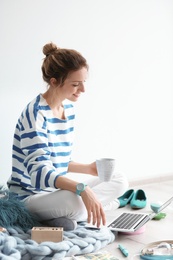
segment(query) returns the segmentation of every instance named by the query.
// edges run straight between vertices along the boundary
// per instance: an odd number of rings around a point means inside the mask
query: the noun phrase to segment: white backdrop
[[[173,0],[50,0],[0,0],[0,7],[0,88],[0,116],[1,120],[0,137],[0,182],[6,182],[11,171],[11,150],[14,128],[19,115],[24,106],[38,94],[46,90],[46,86],[41,77],[42,48],[45,43],[52,41],[61,47],[73,48],[81,52],[86,58],[90,66],[90,72],[86,92],[76,104],[76,135],[73,159],[77,161],[86,163],[94,160],[99,157],[114,157],[117,161],[117,170],[125,173],[131,179],[159,176],[166,174],[173,173],[173,50]]]

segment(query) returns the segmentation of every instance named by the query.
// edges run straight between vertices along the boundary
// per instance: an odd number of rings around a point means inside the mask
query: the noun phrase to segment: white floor
[[[160,220],[152,220],[145,225],[145,229],[142,234],[134,235],[125,235],[119,232],[114,242],[105,248],[107,250],[120,259],[133,259],[136,260],[141,258],[138,255],[145,245],[153,242],[165,240],[173,240],[173,203],[171,203],[163,212],[167,213],[165,218]],[[148,200],[146,209],[142,209],[139,211],[151,212],[150,205],[151,202],[161,202],[163,203],[171,197],[173,196],[173,179],[165,182],[162,180],[159,182],[148,184],[137,186],[130,186],[135,190],[139,189],[143,189],[145,192]],[[123,256],[117,247],[119,243],[120,243],[129,250],[129,256],[126,258]],[[127,210],[132,210],[128,204],[127,206],[118,210],[124,211]]]
[[[162,212],[166,213],[166,218],[159,220],[152,220],[145,225],[145,229],[143,233],[134,235],[125,235],[121,233],[118,233],[114,242],[106,246],[103,250],[107,250],[119,259],[135,260],[140,259],[139,254],[143,247],[148,244],[153,242],[165,240],[173,240],[173,202]],[[130,185],[130,188],[133,188],[135,190],[140,189],[144,190],[147,197],[147,208],[138,210],[139,211],[148,212],[152,212],[150,208],[150,202],[161,202],[163,203],[171,197],[173,196],[173,176],[172,179],[164,181],[165,180],[161,179],[156,182],[140,185]],[[129,254],[128,257],[124,257],[117,247],[120,242],[124,247],[128,249]],[[128,204],[126,207],[120,208],[119,207],[118,211],[130,211],[132,210]],[[70,259],[69,257],[65,259]]]

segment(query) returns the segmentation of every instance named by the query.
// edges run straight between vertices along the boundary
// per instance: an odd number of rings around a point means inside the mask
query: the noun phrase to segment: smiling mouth
[[[75,97],[79,98],[80,96],[80,94],[74,94]]]

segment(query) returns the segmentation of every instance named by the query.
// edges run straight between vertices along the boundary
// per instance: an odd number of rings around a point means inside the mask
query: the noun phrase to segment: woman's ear
[[[50,85],[54,87],[57,87],[58,82],[57,81],[55,78],[51,78],[50,81]]]

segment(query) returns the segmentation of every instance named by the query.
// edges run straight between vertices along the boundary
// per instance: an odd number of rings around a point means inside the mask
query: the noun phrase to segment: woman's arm
[[[96,165],[96,162],[94,162],[89,164],[85,164],[77,163],[72,161],[69,163],[68,170],[70,172],[82,173],[89,174],[94,176],[98,176]]]
[[[88,223],[92,222],[93,225],[97,224],[95,225],[100,228],[101,222],[104,226],[106,223],[106,219],[104,211],[102,206],[100,202],[96,197],[94,193],[90,187],[88,186],[87,186],[84,191],[81,192],[81,197],[86,208],[88,215]],[[76,193],[76,185],[78,184],[77,182],[67,178],[63,176],[60,176],[56,179],[55,184],[56,188],[59,188],[64,190],[68,190],[73,192]],[[80,164],[78,165],[78,164],[75,166],[81,166]]]

